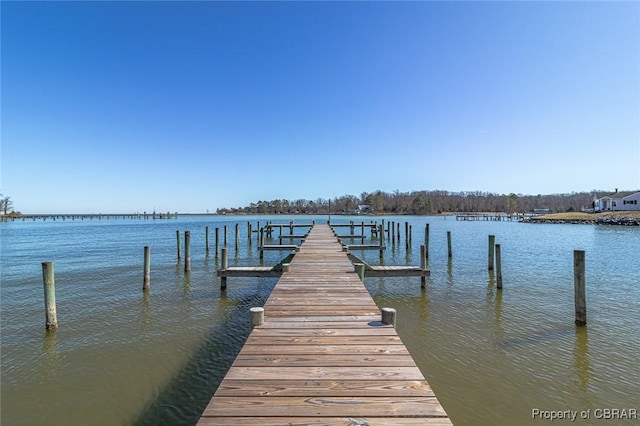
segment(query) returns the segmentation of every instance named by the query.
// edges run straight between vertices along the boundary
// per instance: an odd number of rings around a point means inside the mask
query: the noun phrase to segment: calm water
[[[263,305],[277,279],[231,278],[226,295],[221,295],[215,272],[219,262],[214,255],[214,227],[229,226],[230,265],[258,265],[257,244],[247,245],[247,220],[276,223],[326,221],[326,217],[185,216],[167,220],[109,220],[10,222],[1,224],[1,350],[2,360],[1,419],[3,425],[116,425],[194,424],[248,335],[248,308]],[[430,223],[430,275],[426,290],[421,290],[419,278],[365,278],[365,283],[379,305],[397,307],[399,333],[456,425],[541,424],[541,420],[532,418],[532,410],[590,410],[589,419],[575,421],[579,424],[599,424],[603,409],[636,409],[640,414],[640,228],[521,224],[513,222],[457,222],[451,217],[384,217],[402,224],[402,242],[398,245],[387,244],[385,264],[419,264],[419,245],[423,243],[425,223]],[[573,326],[573,249],[586,250],[588,326],[580,329]],[[59,330],[45,333],[41,262],[54,260]],[[487,237],[491,233],[502,246],[504,290],[497,292],[493,276],[487,272]],[[176,232],[191,230],[192,272],[186,276],[176,256]],[[143,246],[151,245],[151,290],[147,297],[141,293]],[[404,246],[404,221],[413,224],[413,245],[408,252]],[[450,229],[453,237],[453,261],[447,261],[446,233]],[[265,265],[276,264],[284,254],[265,251]],[[354,253],[375,264],[379,258],[377,251]],[[209,225],[211,252],[205,255],[205,227]],[[235,250],[234,224],[240,223],[240,245]],[[333,222],[362,221],[362,217],[332,217]],[[626,424],[621,419],[609,424]]]

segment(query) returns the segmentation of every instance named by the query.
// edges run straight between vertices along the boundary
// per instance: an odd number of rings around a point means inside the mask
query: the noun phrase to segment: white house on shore
[[[640,211],[640,191],[620,192],[617,190],[612,194],[599,197],[594,196],[593,207],[594,205],[594,212],[611,211]]]

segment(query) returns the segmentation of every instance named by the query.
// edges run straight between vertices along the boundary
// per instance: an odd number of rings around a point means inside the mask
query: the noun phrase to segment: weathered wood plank
[[[293,345],[289,344],[269,345],[245,345],[241,350],[240,354],[281,354],[294,355],[317,354],[408,354],[409,352],[404,345],[377,345],[371,344],[334,345],[330,344],[320,345]]]
[[[370,367],[359,369],[355,369],[352,367],[288,367],[274,366],[269,368],[255,367],[233,367],[229,371],[226,378],[238,380],[247,379],[270,380],[278,380],[284,377],[290,379],[297,378],[307,380],[321,379],[326,380],[378,380],[382,379],[387,380],[407,380],[411,381],[424,379],[419,369],[415,366],[409,367]]]
[[[268,380],[236,380],[228,379],[221,384],[216,392],[216,396],[307,396],[311,395],[320,396],[357,396],[361,397],[372,396],[387,396],[391,397],[416,396],[434,396],[432,389],[425,381],[369,380],[298,380],[285,379],[275,382]]]
[[[382,417],[419,416],[446,417],[446,413],[440,405],[435,397],[354,397],[311,396],[307,397],[215,397],[204,411],[204,416],[248,416],[252,414],[262,416],[273,416],[285,413],[289,416],[378,416]]]
[[[237,358],[233,364],[234,367],[250,367],[271,366],[294,367],[304,366],[309,367],[317,366],[330,367],[366,367],[370,366],[381,367],[408,367],[416,365],[410,355],[388,355],[384,354],[366,355],[342,354],[336,355],[319,354],[301,355],[283,355],[279,354],[249,355],[245,354]]]
[[[365,327],[344,329],[336,328],[336,329],[327,327],[310,329],[290,328],[270,328],[261,326],[254,329],[252,336],[261,337],[280,337],[284,336],[307,337],[315,336],[332,337],[355,336],[366,336],[370,337],[377,336],[397,336],[396,330],[391,327],[382,328],[374,327]]]

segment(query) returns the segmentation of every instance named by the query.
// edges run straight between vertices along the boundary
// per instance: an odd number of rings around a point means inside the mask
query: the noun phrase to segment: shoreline
[[[557,213],[545,215],[525,218],[522,223],[562,224],[580,224],[603,225],[630,226],[640,226],[640,211],[606,211],[608,212],[592,213],[577,212],[565,213]]]

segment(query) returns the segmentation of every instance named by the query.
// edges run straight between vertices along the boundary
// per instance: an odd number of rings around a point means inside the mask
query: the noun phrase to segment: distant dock
[[[148,213],[142,213],[112,214],[26,214],[6,216],[0,216],[3,221],[33,221],[40,220],[44,221],[49,220],[54,221],[61,220],[59,221],[91,220],[107,220],[126,219],[141,220],[170,219],[177,218],[178,213],[156,213],[158,212]]]

